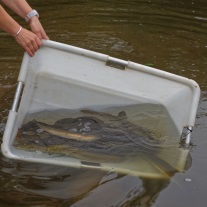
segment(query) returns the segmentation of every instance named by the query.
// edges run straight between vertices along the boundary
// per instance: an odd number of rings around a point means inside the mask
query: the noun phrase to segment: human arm
[[[32,9],[29,4],[28,4],[26,0],[2,0],[3,3],[17,14],[21,17],[24,18],[29,13],[33,10]],[[40,22],[37,16],[35,16],[31,18],[28,23],[32,31],[33,32],[38,36],[40,40],[43,39],[49,39]]]
[[[4,4],[12,10],[18,15],[23,18],[29,13],[32,9],[29,5],[25,0],[1,0]]]
[[[39,38],[33,33],[23,28],[17,36],[15,36],[19,30],[20,29],[20,25],[7,13],[1,5],[0,6],[0,29],[1,29],[8,33],[15,38],[18,43],[27,51],[30,56],[33,56],[36,50],[41,46],[41,42]]]

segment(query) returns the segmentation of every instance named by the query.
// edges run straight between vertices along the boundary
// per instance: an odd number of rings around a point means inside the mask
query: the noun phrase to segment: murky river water
[[[206,206],[207,202],[206,191],[207,182],[206,178],[207,172],[207,79],[206,67],[207,63],[207,4],[206,0],[164,0],[150,1],[140,0],[119,1],[79,0],[73,1],[65,0],[53,1],[55,0],[45,1],[35,0],[30,2],[33,7],[39,11],[43,25],[50,39],[111,55],[115,57],[136,62],[147,65],[193,79],[201,86],[201,97],[198,110],[195,128],[192,135],[193,147],[190,152],[192,159],[192,164],[186,172],[175,174],[170,181],[156,180],[145,180],[134,177],[83,169],[79,170],[67,168],[17,162],[0,157],[0,207],[8,207],[12,206],[19,207],[67,207],[71,206],[98,207],[113,206],[126,207],[139,206],[162,207],[183,207]],[[0,132],[2,136],[8,113],[12,103],[18,74],[23,54],[23,51],[11,37],[0,31]],[[24,21],[16,17],[19,22],[25,27]]]

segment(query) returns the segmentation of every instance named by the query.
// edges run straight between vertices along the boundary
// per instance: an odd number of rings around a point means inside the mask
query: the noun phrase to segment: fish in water
[[[137,129],[137,127],[129,122],[127,122],[125,113],[119,113],[118,116],[109,115],[105,114],[103,119],[95,117],[95,112],[90,111],[92,115],[88,115],[75,118],[67,118],[56,121],[52,126],[35,120],[28,122],[21,127],[21,143],[18,138],[16,145],[18,148],[23,147],[30,149],[38,150],[38,148],[49,153],[60,153],[80,158],[86,160],[92,160],[110,162],[113,160],[119,161],[130,155],[131,156],[150,150],[150,146],[148,146],[141,140],[152,140],[153,138],[148,135],[145,131]],[[154,146],[150,153],[156,153],[159,148],[160,147]]]
[[[93,135],[81,134],[77,133],[64,130],[56,128],[53,126],[40,122],[37,122],[35,119],[35,121],[40,128],[49,133],[53,135],[55,135],[63,138],[79,140],[80,141],[92,141],[96,139],[97,139],[97,137]]]
[[[120,112],[117,116],[101,112],[98,112],[87,110],[81,112],[84,115],[74,118],[66,118],[58,120],[52,125],[50,125],[40,122],[34,120],[24,124],[21,128],[21,139],[16,139],[15,147],[19,149],[34,151],[39,151],[53,155],[73,157],[82,161],[98,163],[124,163],[126,164],[125,168],[127,169],[128,163],[134,169],[146,169],[146,171],[160,172],[162,175],[177,171],[174,165],[178,160],[176,153],[180,150],[173,147],[173,154],[166,147],[166,145],[162,146],[161,140],[156,138],[150,131],[142,127],[140,127],[127,120],[126,113]],[[169,156],[172,161],[167,162],[167,156]]]

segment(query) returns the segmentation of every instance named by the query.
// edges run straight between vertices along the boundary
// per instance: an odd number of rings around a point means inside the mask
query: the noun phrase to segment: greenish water
[[[206,56],[207,50],[206,36],[207,30],[207,2],[203,0],[177,0],[173,1],[167,0],[147,1],[133,0],[127,1],[102,1],[84,0],[72,1],[67,0],[53,1],[42,1],[36,0],[31,2],[32,7],[39,11],[43,25],[50,39],[72,45],[111,55],[115,57],[151,66],[195,80],[201,88],[201,96],[194,130],[192,136],[192,142],[193,146],[190,152],[192,163],[189,169],[183,173],[175,173],[170,180],[164,180],[142,179],[135,177],[84,169],[80,170],[68,168],[45,165],[16,162],[5,158],[1,155],[0,164],[0,207],[8,207],[12,206],[19,207],[59,207],[78,206],[103,207],[107,206],[130,207],[139,206],[162,207],[184,207],[205,206],[207,202],[206,194],[207,154],[207,142],[206,138],[207,128],[207,74],[206,70],[207,60]],[[17,79],[23,54],[22,50],[12,38],[0,31],[0,132],[2,136],[8,113],[12,103]],[[16,18],[22,25],[26,26],[23,20]]]
[[[89,163],[85,166],[90,167],[94,166],[106,171],[112,171],[115,173],[124,174],[142,177],[142,179],[156,178],[163,179],[169,178],[177,172],[180,172],[189,168],[189,164],[186,164],[186,159],[189,160],[188,151],[179,147],[180,136],[174,124],[165,109],[159,105],[153,104],[142,104],[136,105],[106,108],[100,111],[84,110],[62,110],[44,111],[28,114],[24,123],[19,131],[14,144],[16,152],[13,154],[19,154],[33,159],[36,158],[40,161],[46,157],[49,163],[52,158],[53,163],[59,164],[61,160],[65,166],[74,166],[74,161],[80,163]]]

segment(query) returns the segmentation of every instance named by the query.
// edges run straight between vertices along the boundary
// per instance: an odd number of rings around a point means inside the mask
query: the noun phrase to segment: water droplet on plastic
[[[187,182],[191,182],[193,180],[190,178],[185,178],[186,183]]]

